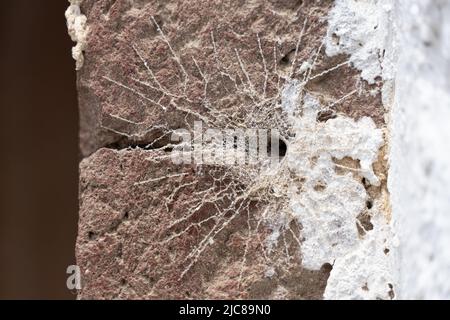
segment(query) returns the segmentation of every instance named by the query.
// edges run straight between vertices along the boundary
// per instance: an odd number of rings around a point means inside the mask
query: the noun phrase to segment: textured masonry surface
[[[391,228],[392,212],[387,188],[391,111],[394,99],[395,65],[393,21],[398,8],[387,0],[285,1],[115,0],[73,0],[66,14],[70,35],[77,43],[73,50],[77,68],[81,124],[80,135],[83,160],[80,166],[80,219],[76,255],[82,274],[81,299],[246,299],[391,299],[396,298],[398,279],[396,257],[400,245]],[[173,157],[178,151],[169,138],[176,129],[194,130],[194,121],[202,121],[204,129],[278,129],[288,151],[276,167],[268,165],[270,154],[240,166],[221,163],[175,165]],[[205,141],[204,149],[213,149],[214,141]],[[236,154],[232,145],[225,153]]]

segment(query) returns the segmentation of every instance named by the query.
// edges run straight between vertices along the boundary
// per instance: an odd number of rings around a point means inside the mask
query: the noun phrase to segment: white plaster
[[[450,18],[450,0],[399,0],[337,0],[330,14],[330,24],[326,40],[327,55],[348,54],[354,67],[360,69],[362,78],[372,84],[380,75],[384,81],[383,102],[388,112],[390,157],[389,186],[393,223],[388,218],[388,194],[375,202],[371,221],[375,228],[363,238],[358,237],[355,222],[367,196],[363,188],[351,175],[336,176],[331,156],[350,156],[361,161],[365,176],[371,172],[371,165],[378,150],[380,133],[367,119],[357,123],[342,116],[321,125],[314,122],[319,103],[310,96],[303,97],[303,115],[296,118],[291,108],[300,99],[290,82],[283,93],[284,110],[291,115],[297,129],[295,140],[289,142],[288,164],[298,175],[306,178],[305,183],[289,195],[293,214],[303,226],[302,258],[304,267],[317,270],[324,262],[332,263],[333,267],[324,295],[326,299],[389,299],[393,297],[403,299],[450,299],[450,179],[450,127],[447,123],[450,119]],[[312,187],[318,180],[327,187],[318,192]],[[311,157],[318,157],[314,166],[310,162]]]
[[[336,0],[334,8],[331,10],[328,21],[329,25],[325,42],[327,55],[332,56],[340,54],[345,54],[350,55],[350,60],[353,66],[361,71],[361,77],[370,83],[374,83],[376,78],[382,76],[383,72],[383,49],[389,35],[389,13],[392,9],[392,0]]]
[[[391,194],[393,214],[399,245],[397,249],[398,261],[397,275],[399,279],[399,297],[403,299],[450,299],[450,143],[450,55],[450,0],[402,0],[396,2],[395,10],[393,19],[396,23],[398,56],[395,97],[395,102],[392,112],[389,187]]]
[[[341,300],[346,299],[371,299],[369,300],[381,299],[386,300],[395,298],[395,278],[392,272],[395,267],[395,261],[392,256],[393,238],[392,230],[390,226],[387,222],[383,213],[383,207],[382,203],[377,203],[372,211],[376,211],[371,220],[374,227],[360,243],[356,250],[352,250],[347,254],[336,260],[333,266],[324,295],[325,299]]]
[[[351,173],[341,177],[336,174],[332,157],[340,159],[348,157],[361,161],[361,174],[373,184],[378,185],[379,181],[373,172],[372,165],[378,155],[379,149],[384,142],[382,131],[378,129],[370,118],[364,118],[357,122],[341,116],[322,124],[315,123],[316,109],[320,106],[305,96],[303,117],[297,121],[296,141],[290,145],[293,167],[308,177],[305,186],[297,196],[291,196],[291,207],[303,227],[302,262],[306,268],[317,270],[326,262],[333,265],[324,295],[325,299],[393,299],[396,294],[395,254],[393,250],[395,239],[389,219],[388,205],[389,201],[387,194],[376,200],[371,211],[371,222],[374,228],[363,237],[359,236],[356,224],[358,215],[364,210],[367,194],[361,182],[355,179]],[[361,71],[361,78],[372,84],[379,78],[383,79],[385,84],[382,93],[386,109],[389,109],[394,90],[395,64],[395,55],[394,50],[385,51],[394,42],[391,16],[393,8],[391,0],[337,0],[329,16],[329,26],[325,42],[327,55],[347,54],[353,66]],[[328,187],[323,191],[317,192],[309,181],[323,181]],[[317,164],[313,167],[308,167],[308,155],[315,153],[318,157]],[[311,135],[311,130],[317,133]]]
[[[362,168],[357,172],[374,185],[379,185],[379,180],[373,171],[372,164],[377,160],[379,149],[384,143],[383,133],[370,118],[363,118],[358,121],[342,116],[324,122],[317,122],[317,115],[322,106],[312,95],[306,94],[302,99],[300,83],[295,81],[287,83],[282,95],[282,108],[288,115],[290,123],[295,132],[295,138],[289,141],[289,151],[285,158],[290,172],[303,179],[301,184],[292,184],[288,192],[290,216],[294,217],[303,227],[301,234],[303,239],[301,250],[303,267],[313,270],[319,270],[326,262],[334,265],[324,296],[328,299],[373,299],[377,298],[390,299],[393,291],[389,285],[394,286],[391,256],[384,253],[391,241],[390,225],[386,219],[385,196],[378,200],[372,209],[374,229],[362,237],[358,233],[357,216],[365,210],[368,195],[361,181],[350,172],[344,175],[338,175],[333,158],[340,159],[349,157],[360,162]],[[279,223],[269,241],[276,242],[279,235]],[[279,219],[284,223],[289,222],[284,214]],[[293,111],[301,105],[300,116]],[[317,184],[322,188],[316,189]]]
[[[67,22],[68,32],[71,38],[76,44],[72,49],[72,55],[76,62],[76,69],[79,70],[81,69],[84,63],[84,56],[83,51],[85,50],[88,31],[87,21],[87,17],[81,13],[80,5],[82,4],[83,0],[69,0],[70,5],[66,11],[65,14]]]
[[[368,180],[375,184],[380,183],[372,169],[372,164],[383,142],[382,132],[378,129],[370,118],[364,118],[356,122],[352,119],[341,116],[323,123],[316,120],[320,105],[310,95],[306,95],[303,107],[303,116],[293,119],[297,137],[289,145],[289,151],[287,158],[289,168],[299,176],[305,179],[302,190],[295,194],[290,195],[290,205],[294,215],[303,226],[302,236],[306,239],[302,245],[303,265],[307,268],[317,270],[325,263],[333,264],[335,260],[357,247],[360,241],[356,224],[356,218],[364,210],[367,197],[364,187],[361,182],[356,180],[351,173],[341,176],[336,173],[333,158],[342,159],[346,157],[350,157],[361,162],[362,168],[361,175],[366,176]],[[325,190],[316,191],[314,187],[318,184],[326,185]]]

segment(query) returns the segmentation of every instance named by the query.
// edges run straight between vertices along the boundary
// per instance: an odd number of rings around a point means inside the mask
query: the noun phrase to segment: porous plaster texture
[[[450,128],[449,124],[450,118],[450,1],[441,0],[435,1],[426,0],[400,1],[395,2],[392,18],[395,23],[396,46],[395,51],[397,62],[395,85],[395,100],[392,109],[390,166],[389,183],[395,228],[398,258],[396,266],[399,281],[398,294],[401,299],[450,299]]]

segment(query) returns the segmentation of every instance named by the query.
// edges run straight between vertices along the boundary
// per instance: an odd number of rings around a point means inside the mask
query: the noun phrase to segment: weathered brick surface
[[[265,75],[261,52],[262,51],[268,71],[267,96],[279,95],[278,76],[289,77],[298,39],[305,21],[307,28],[299,48],[296,67],[307,60],[312,63],[326,32],[328,10],[334,1],[199,1],[195,0],[147,1],[97,1],[83,0],[81,10],[88,17],[89,33],[85,47],[85,62],[79,73],[79,81],[81,124],[81,147],[85,156],[105,146],[116,143],[127,146],[123,132],[139,143],[152,141],[168,130],[186,126],[186,116],[188,122],[199,118],[185,110],[202,114],[211,113],[204,105],[204,82],[199,70],[209,78],[207,93],[208,102],[217,110],[223,111],[239,123],[245,122],[246,112],[250,111],[251,95],[242,93],[249,85],[236,55],[236,49],[255,90],[262,96]],[[359,72],[348,66],[343,66],[335,71],[309,81],[308,90],[315,91],[324,103],[334,101],[353,90],[359,82]],[[334,109],[356,118],[369,115],[380,125],[384,121],[380,95],[374,95],[362,90],[362,94],[351,97],[344,103],[336,105]],[[345,61],[347,56],[326,57],[323,47],[316,62],[315,75],[323,71]],[[135,49],[147,63],[160,85],[175,96],[169,97],[161,92],[141,60]],[[164,106],[167,110],[106,79],[107,78],[128,86]],[[183,72],[153,21],[152,16],[161,28],[183,67]],[[228,77],[223,75],[225,71],[235,79],[241,91],[237,92],[235,85]],[[231,124],[222,119],[220,125],[225,126]],[[215,40],[216,54],[213,46],[212,35]],[[261,51],[258,45],[258,35],[261,41]],[[298,72],[294,78],[303,79]],[[144,83],[153,83],[151,87]]]
[[[309,271],[301,269],[298,246],[291,236],[286,239],[290,253],[294,259],[287,264],[284,248],[281,244],[266,256],[262,253],[268,249],[263,240],[269,231],[263,226],[259,227],[258,236],[248,237],[248,220],[254,227],[264,206],[257,203],[250,203],[250,220],[246,210],[238,210],[242,203],[236,203],[236,211],[230,211],[223,218],[230,221],[230,225],[217,235],[214,239],[198,257],[186,258],[199,247],[200,242],[216,224],[216,220],[207,221],[201,225],[194,224],[218,214],[212,203],[205,202],[195,215],[183,221],[189,202],[200,196],[202,192],[216,186],[210,197],[224,191],[213,179],[218,175],[217,168],[204,168],[202,175],[197,175],[193,167],[185,166],[181,169],[167,160],[156,164],[152,159],[158,156],[153,152],[140,150],[120,151],[102,149],[81,164],[80,190],[81,194],[80,226],[77,247],[77,259],[83,270],[83,289],[80,294],[82,299],[103,298],[159,299],[164,298],[178,299],[183,298],[209,299],[264,298],[321,298],[329,270]],[[276,265],[277,277],[266,275],[267,270]],[[158,179],[165,175],[187,174],[176,178]],[[194,260],[198,260],[186,274],[181,276]],[[245,262],[243,259],[246,244],[248,248]],[[182,184],[187,186],[174,193]],[[231,196],[224,201],[233,201]],[[152,179],[155,181],[141,183]]]
[[[292,79],[302,80],[309,74],[300,68],[305,61],[315,65],[305,89],[325,105],[330,105],[359,86],[360,94],[350,96],[317,117],[320,123],[341,114],[357,119],[369,115],[380,128],[385,123],[381,95],[370,91],[381,87],[381,81],[371,86],[360,80],[359,72],[347,65],[314,77],[347,60],[346,55],[327,58],[321,45],[327,29],[327,15],[333,1],[200,1],[195,0],[143,1],[83,0],[80,9],[87,17],[89,31],[85,49],[85,60],[78,77],[81,121],[81,149],[85,158],[80,167],[80,224],[76,258],[82,270],[83,288],[78,296],[83,299],[100,298],[160,299],[165,298],[239,298],[322,299],[331,266],[326,263],[318,272],[303,269],[301,262],[302,225],[292,220],[275,247],[266,240],[274,230],[262,218],[268,205],[260,190],[251,194],[253,179],[242,179],[239,170],[221,166],[176,166],[160,148],[168,144],[168,136],[174,129],[191,127],[194,120],[201,120],[208,126],[219,128],[279,128],[287,141],[294,133],[279,106],[283,86]],[[305,31],[302,42],[296,47],[304,25]],[[152,150],[140,149],[150,144]],[[269,187],[263,192],[274,193]]]

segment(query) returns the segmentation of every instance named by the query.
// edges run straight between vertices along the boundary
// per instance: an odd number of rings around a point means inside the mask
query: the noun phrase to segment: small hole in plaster
[[[390,250],[391,249],[385,248],[383,252],[384,252],[385,255],[389,254]]]
[[[337,117],[336,113],[332,110],[323,110],[325,111],[320,111],[317,116],[317,122],[326,122],[329,120],[337,118]]]
[[[129,212],[128,211],[126,212],[125,213],[123,218],[125,219],[129,219]]]
[[[323,192],[326,188],[327,187],[326,183],[325,183],[321,181],[319,181],[319,183],[318,181],[314,187],[314,190],[317,192]]]
[[[362,290],[367,291],[369,291],[368,283],[366,282],[362,288]]]
[[[370,184],[366,178],[362,178],[362,183],[363,185],[367,190],[370,186]]]
[[[373,208],[373,201],[372,200],[368,200],[367,202],[366,200],[366,206],[369,210]]]
[[[332,271],[333,267],[330,263],[327,263],[323,264],[320,270],[323,272],[330,273]]]
[[[333,33],[332,36],[332,40],[333,44],[338,46],[340,43],[340,37],[335,33]]]
[[[395,298],[395,293],[393,289],[394,288],[392,284],[390,282],[388,285],[389,289],[390,289],[388,293],[391,300]]]

